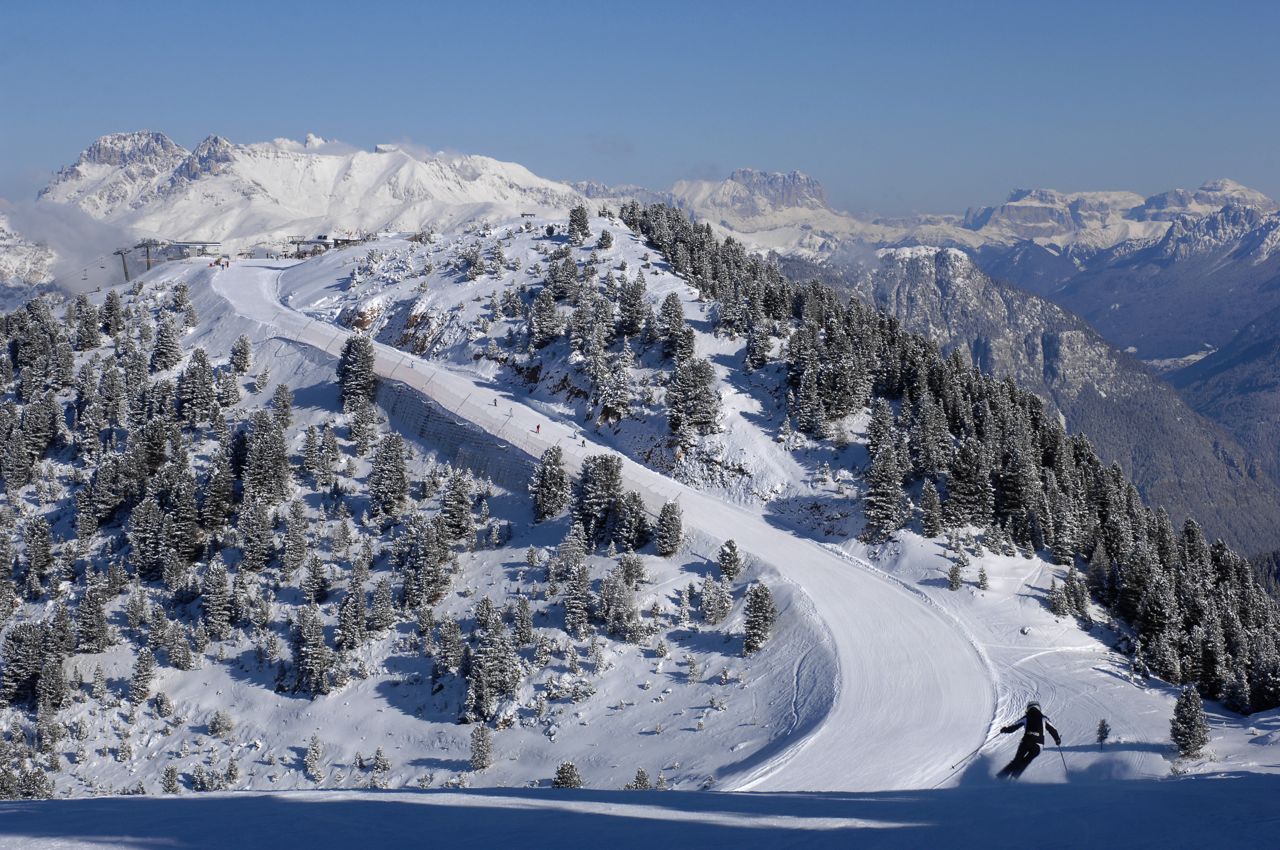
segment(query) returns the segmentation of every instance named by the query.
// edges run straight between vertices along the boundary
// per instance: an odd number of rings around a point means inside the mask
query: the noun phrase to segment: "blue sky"
[[[822,180],[834,205],[860,212],[952,211],[997,200],[1018,185],[1069,189],[1123,188],[1149,193],[1225,175],[1280,197],[1280,114],[1275,53],[1280,4],[1236,2],[986,3],[982,2],[592,3],[557,2],[419,3],[57,2],[6,4],[0,37],[0,197],[25,198],[102,133],[143,128],[163,131],[189,148],[211,132],[245,142],[312,132],[361,146],[403,141],[519,161],[543,176],[665,186],[682,177],[723,177],[736,166],[805,171]]]

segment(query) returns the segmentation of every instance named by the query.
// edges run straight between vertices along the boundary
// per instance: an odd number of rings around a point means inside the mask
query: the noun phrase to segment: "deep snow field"
[[[306,260],[237,261],[220,271],[199,260],[160,266],[144,279],[149,288],[187,282],[201,320],[183,347],[204,346],[217,361],[239,334],[248,333],[273,379],[294,389],[296,421],[321,423],[338,415],[333,363],[349,326],[368,328],[379,342],[377,369],[389,386],[378,399],[415,450],[414,475],[454,457],[422,434],[407,395],[429,400],[465,426],[494,435],[495,450],[535,459],[549,445],[561,445],[571,471],[588,455],[613,450],[628,458],[623,477],[653,511],[669,498],[681,501],[688,543],[676,558],[644,557],[650,580],[637,601],[670,617],[680,588],[712,571],[719,542],[734,537],[747,557],[747,576],[772,586],[780,612],[775,636],[758,656],[741,658],[742,603],[719,628],[669,626],[670,658],[659,658],[653,646],[603,641],[600,670],[582,656],[592,695],[554,706],[544,719],[495,732],[495,765],[481,774],[467,769],[469,726],[455,724],[457,692],[431,693],[429,660],[400,650],[410,624],[363,648],[368,676],[316,700],[268,688],[270,675],[249,662],[207,660],[194,672],[159,669],[156,682],[181,706],[182,724],[138,723],[128,764],[105,757],[66,767],[57,794],[80,797],[156,782],[165,762],[240,759],[243,792],[0,804],[0,847],[310,845],[461,839],[487,846],[506,839],[524,846],[728,842],[745,846],[1048,846],[1198,846],[1260,835],[1280,778],[1280,713],[1240,717],[1207,702],[1213,732],[1206,756],[1191,762],[1177,759],[1168,735],[1176,690],[1133,675],[1101,610],[1090,630],[1050,614],[1044,597],[1060,569],[1035,556],[994,554],[967,541],[971,565],[961,591],[947,590],[947,543],[904,530],[884,547],[859,543],[865,414],[849,418],[841,440],[778,439],[785,403],[771,391],[778,374],[738,370],[743,341],[713,336],[706,303],[619,221],[592,217],[591,232],[609,229],[616,239],[599,261],[618,276],[644,271],[652,305],[675,291],[722,383],[723,429],[686,454],[669,447],[660,406],[643,398],[617,427],[590,422],[567,347],[549,349],[535,387],[492,358],[491,340],[501,354],[510,322],[489,320],[492,297],[542,280],[549,219],[513,217],[442,233],[426,244],[391,238]],[[513,538],[500,548],[467,553],[440,614],[465,615],[486,594],[502,605],[523,582],[527,547],[550,553],[568,530],[565,519],[534,525],[527,496],[494,474],[494,516],[512,522]],[[1060,751],[1046,750],[1014,788],[991,778],[1017,747],[1017,737],[997,734],[1034,696],[1065,737]],[[351,763],[379,746],[393,763],[384,791],[360,792],[369,779]],[[93,728],[90,749],[112,743],[124,714],[76,705]],[[327,776],[314,784],[296,768],[313,732],[325,742]],[[580,767],[589,790],[570,792],[540,788],[565,758]],[[460,257],[477,243],[486,257],[500,241],[506,261],[469,280]],[[668,780],[672,792],[616,792],[639,767]],[[98,661],[118,688],[133,663],[126,644]],[[237,717],[235,744],[208,735],[207,720],[220,707]],[[642,388],[658,364],[641,359],[634,371]],[[548,674],[570,685],[574,677],[558,659]],[[1105,746],[1094,741],[1101,718],[1113,728]],[[270,397],[270,390],[244,394],[249,408]],[[597,577],[612,559],[596,555],[590,562]],[[976,589],[980,567],[991,587]],[[447,784],[488,790],[437,790]]]

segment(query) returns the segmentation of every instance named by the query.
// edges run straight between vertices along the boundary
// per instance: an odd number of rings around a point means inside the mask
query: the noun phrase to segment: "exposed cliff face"
[[[1216,533],[1252,552],[1280,541],[1273,517],[1280,515],[1280,497],[1273,482],[1229,434],[1190,409],[1170,386],[1152,375],[1146,367],[1111,346],[1079,318],[1051,302],[990,279],[960,250],[917,247],[881,251],[878,266],[870,270],[839,269],[794,260],[783,263],[789,273],[802,277],[820,276],[897,317],[909,329],[928,335],[948,350],[960,348],[987,373],[1007,376],[1044,398],[1072,430],[1088,434],[1105,460],[1119,462],[1152,501],[1162,504],[1175,516],[1197,515]]]

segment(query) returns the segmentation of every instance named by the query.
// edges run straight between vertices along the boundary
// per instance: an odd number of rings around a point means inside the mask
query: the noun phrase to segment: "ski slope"
[[[825,642],[794,660],[793,743],[718,779],[721,789],[783,791],[929,788],[946,780],[953,765],[985,741],[997,709],[995,678],[988,661],[950,616],[858,559],[795,536],[770,524],[757,512],[705,494],[622,457],[625,486],[638,491],[654,512],[667,500],[681,503],[686,527],[717,541],[733,537],[744,550],[802,588],[828,631]],[[401,383],[535,459],[554,444],[562,447],[566,466],[576,474],[587,456],[608,451],[570,423],[513,401],[508,393],[432,362],[377,343],[374,366],[382,379]],[[278,261],[245,261],[224,270],[204,270],[214,291],[226,299],[240,316],[260,324],[272,334],[337,356],[351,332],[284,306],[278,297],[280,273],[289,265]],[[822,656],[835,657],[836,671],[820,662]],[[822,717],[814,717],[814,708],[830,705]]]

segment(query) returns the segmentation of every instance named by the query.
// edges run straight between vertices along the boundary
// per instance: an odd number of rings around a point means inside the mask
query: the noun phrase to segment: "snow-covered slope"
[[[1040,559],[972,550],[967,582],[959,594],[947,590],[945,576],[951,562],[945,547],[907,531],[888,548],[869,547],[854,538],[861,528],[856,477],[839,474],[829,483],[789,475],[777,442],[754,434],[772,418],[766,406],[739,407],[732,400],[744,387],[725,374],[726,423],[712,462],[672,466],[671,472],[695,485],[693,491],[638,465],[625,464],[628,485],[679,497],[687,520],[713,541],[730,536],[806,593],[831,632],[841,679],[831,714],[798,744],[739,776],[730,773],[719,787],[779,788],[866,787],[885,782],[916,784],[979,782],[1011,755],[1017,741],[993,734],[1031,695],[1043,699],[1068,738],[1068,770],[1120,778],[1166,776],[1174,757],[1164,742],[1175,691],[1130,674],[1128,660],[1114,649],[1122,634],[1102,619],[1087,631],[1049,614],[1042,600],[1063,570]],[[396,305],[409,303],[431,342],[424,350],[451,364],[446,371],[419,361],[405,371],[399,355],[381,367],[435,395],[449,409],[531,455],[557,441],[571,459],[607,446],[662,468],[665,464],[629,421],[618,428],[582,425],[576,404],[562,396],[533,396],[526,409],[505,407],[528,390],[495,370],[481,353],[486,335],[501,336],[501,325],[482,331],[485,301],[525,278],[509,268],[468,282],[446,258],[464,251],[473,240],[502,242],[505,256],[535,262],[540,220],[529,231],[513,221],[425,249],[392,242],[378,248],[384,272],[351,277],[340,270],[359,266],[367,248],[352,249],[287,270],[278,280],[285,302],[315,317],[309,326],[260,297],[274,285],[251,265],[219,276],[217,288],[242,310],[332,350],[337,343],[320,321],[342,319],[370,325],[379,336],[418,351],[422,337],[403,333]],[[1275,713],[1240,721],[1224,710],[1215,714],[1214,758],[1191,769],[1214,770],[1217,763],[1272,771],[1280,757],[1257,746],[1258,730],[1276,723]],[[972,715],[974,677],[994,676],[998,706],[976,762],[941,758],[961,732],[952,712]],[[866,630],[887,630],[890,644],[929,624],[938,612],[949,629],[922,654],[915,642],[904,663]],[[659,265],[651,265],[649,284],[654,299],[676,290],[696,326],[704,307]],[[916,601],[871,594],[857,572],[868,568],[883,574]],[[951,665],[976,656],[982,665],[944,688],[933,663],[938,655]],[[628,234],[602,255],[612,264],[641,261],[643,247]],[[752,468],[728,485],[712,469],[732,466],[748,444],[752,449]],[[930,733],[897,738],[898,722],[879,713],[887,707]],[[1117,739],[1108,748],[1090,745],[1097,721],[1107,717]],[[1035,776],[1052,782],[1065,779],[1060,761],[1043,759]],[[812,475],[822,452],[787,450]],[[727,353],[729,342],[698,333],[698,345]],[[785,543],[755,524],[758,510],[784,535]],[[815,683],[801,675],[793,696],[810,697]],[[831,465],[847,467],[861,449],[857,443]],[[834,563],[800,542],[807,538],[838,557]],[[866,606],[905,612],[884,622]],[[979,568],[988,573],[990,588],[980,591],[973,582]],[[867,725],[883,737],[882,746],[862,737]],[[431,272],[413,254],[416,250],[432,258]],[[592,231],[618,224],[595,218]],[[953,643],[956,634],[972,655]]]
[[[804,848],[896,850],[943,846],[960,850],[1001,850],[1031,846],[1045,850],[1076,850],[1081,847],[1159,850],[1224,846],[1267,847],[1274,841],[1273,804],[1280,778],[1228,772],[1217,776],[1117,784],[1093,773],[1075,775],[1071,784],[996,788],[973,786],[926,791],[849,794],[703,794],[695,792],[584,791],[521,789],[471,791],[329,792],[211,794],[193,798],[121,797],[89,800],[0,803],[0,847],[16,850],[66,850],[74,848],[179,846],[185,850],[262,849],[278,847],[282,830],[295,845],[322,850],[343,850],[352,846],[399,848],[428,841],[455,846],[549,848],[606,846],[628,850],[662,847]]]

